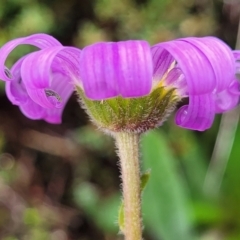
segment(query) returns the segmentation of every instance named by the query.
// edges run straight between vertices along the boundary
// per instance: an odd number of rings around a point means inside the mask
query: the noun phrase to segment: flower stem
[[[116,142],[119,153],[121,170],[122,176],[123,199],[124,209],[124,228],[123,232],[125,236],[125,240],[142,240],[142,230],[141,207],[141,201],[140,178],[140,174],[139,151],[139,134],[129,133],[123,132],[119,132],[115,134]]]

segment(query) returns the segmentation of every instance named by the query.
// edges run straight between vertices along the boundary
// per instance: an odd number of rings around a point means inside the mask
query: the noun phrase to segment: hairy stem
[[[124,230],[125,240],[142,240],[142,230],[141,207],[141,201],[140,178],[140,174],[139,151],[139,135],[134,133],[119,132],[115,136],[118,149],[119,153],[121,170],[122,174],[123,202],[124,206]]]

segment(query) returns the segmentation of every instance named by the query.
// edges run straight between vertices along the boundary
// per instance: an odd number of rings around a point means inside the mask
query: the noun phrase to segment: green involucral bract
[[[86,97],[82,89],[78,85],[76,89],[81,98],[81,103],[97,126],[105,130],[112,132],[124,132],[141,133],[159,126],[164,122],[170,113],[174,110],[176,105],[181,99],[177,93],[176,89],[160,86],[154,89],[149,95],[137,98],[129,98],[117,97],[104,100],[101,101],[91,100]]]

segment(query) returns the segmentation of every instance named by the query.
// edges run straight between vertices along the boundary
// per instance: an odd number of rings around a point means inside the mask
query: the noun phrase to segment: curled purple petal
[[[218,113],[222,113],[228,110],[230,110],[237,106],[237,105],[239,102],[239,83],[237,82],[233,82],[231,86],[227,89],[221,92],[214,95],[215,97],[215,112]],[[238,91],[238,92],[236,91],[237,89]]]
[[[237,79],[239,80],[240,78],[240,50],[236,50],[232,52],[234,53],[233,54],[235,59],[235,64],[236,78]]]
[[[166,50],[159,48],[152,48],[152,52],[153,64],[154,67],[153,72],[154,79],[159,80],[161,79],[170,67],[174,60],[173,56],[169,54]]]
[[[100,43],[89,46],[83,49],[80,58],[80,74],[86,96],[92,99],[99,100],[113,97],[121,95],[123,97],[138,97],[146,95],[151,91],[152,81],[152,71],[153,73],[151,54],[149,44],[145,41],[124,41],[126,42],[108,43]]]
[[[194,95],[189,97],[189,101],[190,101],[188,106],[184,106],[179,109],[176,115],[175,120],[176,124],[182,127],[194,130],[203,131],[209,128],[212,124],[214,119],[215,113],[215,108],[213,99],[213,95],[207,94],[203,94],[205,95],[198,96]]]
[[[46,112],[45,117],[43,118],[46,122],[54,124],[58,124],[62,123],[62,116],[63,108],[61,109],[51,109],[53,110],[48,109],[44,109]]]
[[[61,73],[56,71],[57,69],[53,67],[53,76],[52,87],[56,92],[61,93],[62,99],[62,108],[57,109],[51,108],[52,109],[47,109],[41,106],[32,100],[29,95],[27,91],[24,83],[21,78],[20,71],[21,65],[23,61],[26,56],[16,62],[11,69],[14,77],[12,81],[6,81],[6,93],[9,99],[14,105],[18,105],[23,114],[29,118],[33,120],[38,120],[42,119],[50,123],[56,124],[61,123],[61,117],[63,110],[63,106],[65,105],[73,90],[73,86],[70,84],[66,84],[67,81],[65,76]],[[50,95],[52,94],[51,90],[45,89],[46,94]]]
[[[214,73],[216,82],[216,86],[215,87],[216,91],[221,91],[229,87],[230,83],[232,82],[232,78],[235,70],[235,62],[234,57],[232,51],[225,43],[218,39],[214,37],[206,37],[202,38],[187,38],[181,39],[181,41],[185,41],[193,45],[194,46],[206,56],[206,60],[212,67],[212,69]]]
[[[169,87],[176,88],[178,92],[178,94],[182,97],[186,97],[188,95],[187,88],[187,84],[184,76],[180,68],[176,67],[174,67],[166,74],[165,81],[166,86],[171,86]]]
[[[12,74],[13,78],[11,81],[6,81],[6,86],[5,84],[6,92],[6,93],[10,101],[15,105],[19,105],[25,103],[29,98],[24,84],[22,80],[21,75],[20,69],[23,61],[26,56],[24,56],[15,63],[11,69]]]
[[[158,44],[152,47],[155,48],[165,49],[177,62],[179,67],[183,73],[185,77],[188,86],[188,90],[189,94],[203,94],[214,90],[216,81],[214,73],[211,64],[206,64],[207,60],[206,56],[204,54],[191,44],[185,41],[175,40],[176,41],[171,41]]]
[[[237,105],[238,98],[235,94],[231,94],[231,90],[235,89],[236,85],[232,84],[235,70],[235,61],[232,50],[228,47],[225,43],[218,39],[213,37],[206,37],[202,38],[190,38],[189,40],[186,38],[181,40],[188,42],[196,47],[206,56],[208,61],[212,67],[215,77],[216,81],[216,85],[214,91],[213,90],[215,102],[215,112],[220,113],[231,109]]]
[[[48,109],[44,108],[37,104],[29,98],[27,102],[19,106],[21,111],[24,115],[30,119],[35,120],[40,120],[42,119],[49,123],[56,124],[60,124],[61,122],[61,118],[63,110],[63,108],[59,109]]]
[[[61,43],[51,36],[46,34],[35,34],[27,37],[19,38],[18,38],[8,42],[0,48],[0,79],[7,81],[12,79],[12,73],[4,65],[7,58],[11,51],[19,45],[24,44],[29,44],[37,47],[41,49],[42,49],[54,46],[62,46]]]
[[[182,71],[178,68],[175,68],[171,69],[167,75],[165,80],[166,84],[166,85],[170,86],[171,85],[175,86],[176,81],[177,81],[182,74]]]
[[[229,77],[228,82],[230,81],[231,82],[224,90],[216,92],[215,95],[215,105],[216,113],[221,113],[236,107],[239,102],[240,90],[239,74],[240,66],[240,52],[239,50],[235,50],[234,52],[233,50],[233,56],[235,60],[235,76],[233,76]],[[227,71],[225,70],[225,72],[229,72]]]
[[[29,98],[24,104],[19,105],[20,109],[25,116],[33,120],[43,119],[45,115],[44,110],[41,106],[37,104]]]
[[[27,92],[32,99],[37,103],[43,107],[48,108],[62,108],[65,102],[73,91],[73,85],[71,82],[75,78],[79,78],[78,73],[79,75],[78,65],[76,64],[76,60],[80,53],[80,50],[72,48],[62,47],[51,47],[30,54],[23,60],[21,68],[21,73],[22,79],[26,87]]]

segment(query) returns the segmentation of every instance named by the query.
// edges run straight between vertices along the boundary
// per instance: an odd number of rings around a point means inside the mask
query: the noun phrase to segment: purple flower
[[[57,40],[50,36],[45,34],[36,34],[28,37],[15,39],[5,44],[0,50],[0,79],[6,81],[6,92],[8,97],[12,103],[19,106],[24,115],[32,119],[43,119],[48,122],[53,123],[60,123],[63,109],[74,88],[72,82],[74,78],[79,78],[78,61],[79,63],[80,49],[69,47],[63,47]],[[21,58],[14,64],[9,71],[5,66],[5,60],[13,49],[22,44],[29,44],[37,47],[41,50],[29,54]]]
[[[240,52],[234,52],[220,40],[214,37],[196,38],[185,38],[157,44],[152,47],[144,40],[102,43],[98,43],[85,47],[82,51],[72,47],[64,47],[54,38],[45,34],[36,34],[28,37],[16,39],[9,42],[0,49],[0,79],[6,80],[6,92],[12,103],[18,105],[23,113],[31,119],[44,119],[49,122],[56,123],[61,122],[61,113],[75,85],[82,88],[87,98],[94,100],[102,100],[119,96],[126,98],[136,98],[149,95],[153,90],[161,86],[167,89],[175,89],[180,100],[186,98],[190,102],[178,110],[176,116],[176,124],[182,127],[201,131],[210,127],[216,113],[221,113],[231,109],[237,105],[239,100],[239,84],[235,75],[240,67],[239,60]],[[9,71],[4,65],[6,58],[13,49],[20,44],[32,44],[41,50],[29,54],[17,61]]]
[[[237,105],[239,98],[239,84],[235,77],[236,67],[235,59],[232,50],[219,39],[212,37],[207,37],[203,38],[185,38],[157,44],[150,48],[147,42],[143,41],[129,41],[114,43],[98,43],[87,47],[82,50],[80,58],[80,68],[81,84],[88,98],[97,100],[101,100],[121,95],[123,98],[140,97],[147,95],[158,86],[163,86],[167,88],[175,88],[180,98],[188,98],[189,103],[178,110],[175,119],[177,125],[185,128],[203,131],[211,126],[216,113],[220,113],[231,109]]]

